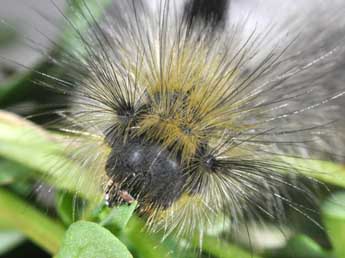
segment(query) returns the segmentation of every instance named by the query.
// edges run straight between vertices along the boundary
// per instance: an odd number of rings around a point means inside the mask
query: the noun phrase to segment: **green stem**
[[[55,255],[59,249],[65,230],[63,226],[58,222],[43,214],[33,207],[23,201],[9,191],[0,188],[0,220],[6,223],[25,234],[27,237],[48,252]]]
[[[143,231],[144,223],[140,219],[135,216],[132,216],[130,221],[128,225],[124,230],[126,236],[130,242],[134,245],[136,250],[137,250],[141,257],[146,258],[172,258],[165,246],[160,243],[159,240],[155,239],[154,237],[147,234]]]

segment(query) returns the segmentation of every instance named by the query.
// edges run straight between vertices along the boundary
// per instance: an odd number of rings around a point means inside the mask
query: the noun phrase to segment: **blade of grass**
[[[154,238],[154,235],[150,235],[144,232],[144,223],[140,219],[135,216],[132,216],[127,226],[124,230],[125,235],[138,253],[139,253],[141,258],[172,258],[169,251],[159,240]]]
[[[332,162],[320,160],[303,159],[297,158],[283,157],[283,161],[298,169],[302,173],[308,177],[310,177],[325,183],[327,183],[345,188],[345,166]]]
[[[305,235],[300,234],[293,237],[288,241],[287,245],[281,248],[275,250],[271,250],[265,253],[265,257],[284,258],[288,257],[301,258],[335,258],[331,254],[326,251],[317,243],[309,237]]]
[[[56,187],[78,193],[91,200],[97,198],[97,193],[90,189],[85,189],[84,183],[87,179],[82,177],[83,173],[79,173],[81,168],[66,157],[65,152],[65,146],[58,143],[54,137],[47,132],[22,118],[10,113],[0,111],[0,156],[29,168],[34,173],[33,177],[46,181]]]
[[[66,229],[58,222],[53,220],[25,202],[10,192],[0,188],[0,220],[7,223],[14,228],[26,235],[30,239],[49,253],[54,254],[58,251]]]
[[[8,185],[13,183],[19,180],[24,179],[28,176],[28,168],[20,164],[3,159],[0,158],[0,186]]]
[[[260,258],[260,256],[258,256],[243,249],[233,244],[228,243],[225,241],[212,236],[204,236],[202,241],[202,245],[200,246],[199,242],[200,244],[199,238],[195,237],[193,244],[194,244],[196,248],[202,248],[203,251],[213,256],[220,258]]]
[[[345,256],[345,197],[345,192],[340,192],[335,194],[324,203],[322,207],[322,217],[324,222],[330,239],[332,243],[334,252],[337,258],[344,258]]]
[[[103,218],[99,224],[105,227],[111,226],[115,226],[117,229],[122,230],[126,227],[135,210],[137,206],[137,202],[135,202],[130,205],[123,205],[113,208],[112,208],[110,212],[107,212],[107,215]]]

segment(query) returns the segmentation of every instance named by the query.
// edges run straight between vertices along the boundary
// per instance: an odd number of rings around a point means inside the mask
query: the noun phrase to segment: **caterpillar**
[[[80,3],[86,11],[80,12],[80,19],[86,20],[90,26],[90,33],[82,33],[67,19],[68,26],[75,27],[75,37],[80,43],[80,49],[67,49],[59,59],[51,61],[66,70],[63,76],[43,75],[54,84],[49,86],[68,95],[69,106],[64,110],[58,110],[62,120],[55,127],[73,136],[70,144],[79,143],[79,150],[67,154],[89,171],[87,183],[101,193],[106,204],[110,207],[135,201],[139,203],[138,212],[147,218],[148,227],[153,230],[162,230],[168,235],[173,232],[179,236],[189,236],[197,232],[201,235],[220,220],[235,230],[237,225],[249,218],[260,222],[262,215],[274,220],[282,220],[286,206],[302,213],[304,208],[290,200],[289,189],[313,200],[312,192],[296,179],[302,177],[315,181],[310,174],[318,171],[305,171],[287,160],[294,158],[305,160],[320,159],[342,162],[344,136],[340,133],[342,128],[341,113],[345,88],[342,78],[344,51],[344,21],[340,16],[344,6],[340,1],[333,1],[335,6],[327,7],[320,1],[305,1],[306,13],[297,9],[289,10],[284,18],[255,21],[256,16],[240,15],[235,1],[171,0],[148,1],[142,0],[115,0],[101,21],[96,21],[85,0]]]

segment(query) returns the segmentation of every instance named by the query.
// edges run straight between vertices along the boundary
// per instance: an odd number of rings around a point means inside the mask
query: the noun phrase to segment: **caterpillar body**
[[[138,200],[138,211],[147,217],[149,227],[155,230],[163,230],[167,235],[173,232],[185,236],[192,235],[196,232],[202,234],[220,220],[234,228],[248,218],[260,221],[260,216],[281,220],[286,206],[299,211],[303,208],[289,199],[289,189],[312,199],[312,193],[295,179],[302,175],[308,179],[311,172],[292,164],[288,159],[331,159],[341,162],[344,142],[340,118],[345,87],[341,74],[344,51],[344,21],[340,17],[341,1],[334,1],[334,7],[326,7],[322,1],[305,1],[308,13],[296,10],[290,11],[279,22],[256,23],[251,16],[237,15],[236,5],[229,1],[165,0],[153,1],[137,0],[133,1],[116,0],[101,22],[96,22],[91,11],[80,12],[80,17],[92,24],[89,34],[83,34],[75,28],[75,36],[80,42],[80,49],[66,50],[61,59],[52,61],[68,70],[62,78],[47,74],[57,89],[69,95],[70,107],[59,112],[63,119],[57,128],[74,135],[72,142],[79,141],[80,149],[70,154],[70,158],[79,161],[88,172],[88,184],[103,194],[106,205],[113,206]],[[310,13],[317,14],[317,19],[310,17]],[[80,5],[87,6],[82,0]]]

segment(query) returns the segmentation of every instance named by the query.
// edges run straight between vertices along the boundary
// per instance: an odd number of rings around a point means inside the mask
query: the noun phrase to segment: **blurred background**
[[[64,10],[68,7],[63,0],[0,0],[0,19],[4,22],[0,23],[0,108],[24,116],[33,114],[47,107],[52,103],[58,103],[59,96],[48,90],[37,87],[34,82],[35,76],[31,74],[27,78],[26,73],[31,69],[37,69],[45,71],[46,67],[44,52],[49,53],[53,48],[52,42],[58,40],[61,35],[63,18],[57,9]],[[260,252],[265,253],[263,257],[318,258],[335,257],[328,252],[332,247],[331,241],[325,232],[316,225],[310,222],[310,218],[321,221],[319,214],[310,214],[306,210],[307,217],[293,211],[288,211],[291,225],[269,225],[263,228],[250,223],[249,229],[252,239],[248,239],[247,224],[243,228],[243,232],[238,234],[235,241],[238,245],[248,249],[254,248]],[[0,258],[34,257],[39,258],[51,257],[50,255],[28,240],[24,235],[1,224],[0,219]],[[49,203],[50,196],[49,191],[40,191],[41,195],[36,193],[32,189],[38,188],[34,179],[18,185],[10,185],[8,180],[16,181],[16,177],[8,179],[6,175],[1,174],[5,170],[13,166],[0,156],[0,188],[10,189],[24,198],[29,195],[29,200],[38,200],[33,204],[47,214],[57,215]],[[231,9],[232,13],[241,15],[255,10],[256,21],[263,24],[272,17],[279,14],[278,10],[284,13],[285,8],[279,8],[281,1],[270,1],[270,5],[265,5],[265,0],[234,0]],[[291,8],[298,8],[297,1],[292,0],[283,2]],[[214,254],[201,254],[205,257],[231,257],[218,255]],[[336,191],[343,188],[329,185],[330,191]],[[38,118],[33,118],[34,121],[43,124],[45,121]],[[298,256],[289,252],[297,247]],[[298,196],[294,199],[303,203],[303,197]],[[296,232],[303,232],[302,236],[293,237]],[[320,199],[326,195],[321,190]],[[14,171],[22,169],[19,165]],[[265,254],[267,247],[271,251]],[[134,253],[136,247],[132,247]]]
[[[58,24],[62,17],[56,10],[51,1],[45,0],[0,0],[0,19],[3,23],[0,23],[0,87],[4,85],[20,73],[26,72],[28,68],[32,67],[41,61],[43,55],[39,51],[29,47],[25,42],[35,41],[31,43],[35,47],[35,43],[39,43],[40,48],[49,49],[53,44],[49,41],[56,39],[59,32]],[[50,256],[40,248],[28,241],[21,233],[13,231],[0,231],[0,257],[5,258],[33,257],[42,258]],[[27,115],[37,108],[38,102],[26,98],[18,102],[14,102],[0,108],[6,108],[6,110],[18,113],[23,115]],[[64,0],[53,0],[62,11],[65,7]]]
[[[0,45],[0,55],[15,61],[19,64],[29,67],[38,61],[43,55],[36,50],[32,49],[22,43],[26,40],[32,40],[44,48],[49,48],[50,44],[49,39],[55,40],[59,30],[57,26],[62,17],[53,5],[51,1],[47,0],[1,0],[0,19],[9,25],[1,24]],[[0,80],[4,80],[18,70],[22,71],[25,68],[13,65],[13,62],[2,59],[0,61],[1,67]],[[57,6],[63,10],[65,6],[64,0],[54,0]]]

